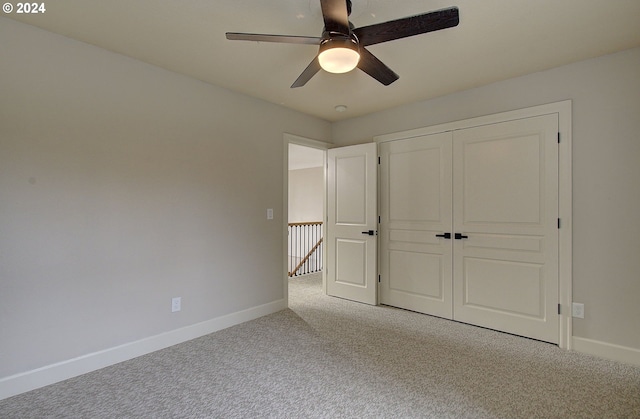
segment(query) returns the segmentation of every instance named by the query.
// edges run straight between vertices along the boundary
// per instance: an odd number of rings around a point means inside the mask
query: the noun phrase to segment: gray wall
[[[375,136],[569,99],[573,100],[573,300],[585,304],[585,319],[573,319],[573,336],[639,349],[640,293],[640,188],[640,47],[619,53],[585,61],[386,111],[333,124],[333,142],[337,145],[347,145],[371,141]]]
[[[284,132],[322,140],[330,139],[330,123],[184,77],[104,50],[0,17],[0,242],[0,378],[27,371],[283,299],[283,254]],[[171,314],[170,301],[172,296],[182,296],[182,312]],[[266,220],[266,208],[274,208],[275,220]]]

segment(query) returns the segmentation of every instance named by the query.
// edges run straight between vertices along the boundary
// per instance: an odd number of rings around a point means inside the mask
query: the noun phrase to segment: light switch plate
[[[274,217],[273,213],[273,209],[272,208],[268,208],[267,211],[267,218],[268,220],[272,220]]]

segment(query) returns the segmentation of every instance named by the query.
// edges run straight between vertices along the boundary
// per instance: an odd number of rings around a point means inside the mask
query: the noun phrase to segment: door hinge
[[[557,134],[557,142],[560,143],[561,141],[561,135],[559,131]]]
[[[379,284],[381,281],[381,277],[382,276],[378,275],[378,280]]]
[[[561,313],[561,305],[559,302],[557,307],[558,313],[559,316]]]
[[[381,158],[382,157],[378,156],[378,164],[381,164]]]
[[[381,223],[381,216],[378,216],[378,223]]]
[[[557,220],[557,228],[560,229],[561,227],[561,220],[559,217]]]

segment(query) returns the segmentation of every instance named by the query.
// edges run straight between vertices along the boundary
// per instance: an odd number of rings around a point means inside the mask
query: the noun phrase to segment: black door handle
[[[455,238],[456,240],[467,239],[468,237],[467,235],[463,235],[460,233],[455,233]]]
[[[374,230],[369,230],[367,231],[363,231],[362,234],[366,234],[367,235],[372,236],[376,233],[375,232]]]
[[[443,238],[447,239],[451,239],[451,233],[447,233],[449,232],[442,234],[437,234],[434,236]]]

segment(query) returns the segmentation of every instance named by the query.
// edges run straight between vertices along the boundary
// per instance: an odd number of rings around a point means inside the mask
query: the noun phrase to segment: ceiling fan
[[[290,88],[304,86],[321,68],[334,73],[345,73],[357,67],[386,86],[397,80],[399,76],[366,49],[367,46],[457,26],[459,22],[459,14],[457,6],[368,26],[357,28],[349,21],[352,4],[351,0],[320,0],[325,29],[319,37],[260,34],[227,32],[226,37],[230,40],[238,40],[283,43],[319,45],[319,52]]]

